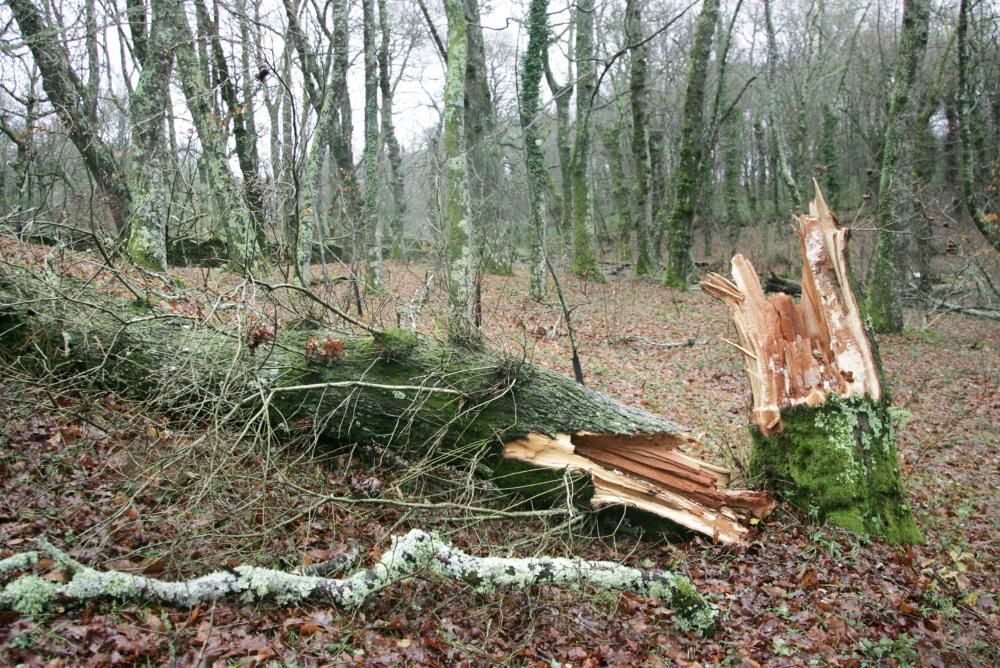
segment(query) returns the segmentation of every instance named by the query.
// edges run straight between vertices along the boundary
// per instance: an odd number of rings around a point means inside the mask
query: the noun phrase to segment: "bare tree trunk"
[[[524,141],[531,224],[531,247],[529,292],[532,299],[543,300],[546,294],[546,219],[543,195],[548,177],[542,145],[542,141],[537,128],[540,87],[549,40],[548,0],[533,0],[529,8],[528,25],[529,39],[522,65],[520,95],[520,118]]]
[[[446,165],[445,230],[447,244],[449,339],[454,342],[475,345],[479,338],[474,315],[474,279],[476,267],[475,230],[471,222],[464,126],[465,113],[464,109],[467,56],[467,24],[462,0],[444,0],[448,24],[448,61],[444,97],[444,122],[443,137]]]
[[[366,247],[366,275],[365,290],[380,293],[383,289],[383,233],[382,220],[378,210],[378,161],[380,150],[378,112],[378,64],[376,56],[376,43],[375,34],[377,29],[374,4],[376,0],[362,0],[363,18],[363,38],[365,85],[364,203],[363,216],[364,236]]]
[[[653,259],[650,246],[650,231],[652,224],[649,193],[650,167],[647,133],[647,57],[643,34],[642,3],[646,0],[626,0],[626,36],[630,57],[630,103],[632,119],[631,153],[634,166],[634,213],[631,217],[631,228],[636,240],[637,252],[634,273],[637,278],[653,274]]]
[[[693,226],[702,170],[703,150],[704,104],[708,65],[712,47],[712,38],[718,20],[719,0],[705,0],[695,26],[695,35],[689,58],[689,67],[683,114],[679,161],[673,175],[675,200],[666,222],[666,230],[668,237],[664,286],[685,289],[693,269],[691,251],[693,240]]]
[[[390,56],[389,52],[391,32],[386,0],[378,0],[378,7],[381,38],[378,52],[379,78],[382,105],[381,110],[381,129],[388,156],[390,188],[392,206],[389,224],[391,240],[391,258],[398,260],[405,260],[404,220],[407,210],[404,188],[404,179],[400,146],[395,131],[393,117],[393,89]]]
[[[165,171],[169,161],[164,144],[164,133],[166,110],[169,105],[169,84],[173,61],[173,49],[177,39],[177,33],[173,26],[172,16],[182,8],[180,0],[152,0],[150,4],[152,16],[145,61],[141,63],[142,71],[134,93],[131,97],[129,110],[133,132],[133,173],[132,180],[133,206],[128,250],[131,257],[139,265],[156,270],[164,270],[167,264],[166,241],[168,206],[168,195]]]
[[[593,0],[578,0],[575,6],[574,19],[576,30],[575,54],[577,70],[576,103],[576,126],[571,167],[572,187],[572,205],[573,271],[580,276],[592,280],[603,280],[595,253],[592,230],[593,222],[593,211],[589,178],[589,171],[591,140],[591,113],[596,90],[596,76],[594,66],[594,17],[595,9]]]
[[[903,329],[902,292],[908,283],[906,251],[915,228],[913,198],[912,166],[914,135],[917,106],[912,99],[918,71],[926,50],[930,11],[929,0],[905,0],[904,12],[889,112],[882,150],[882,162],[877,209],[878,231],[876,242],[874,265],[868,286],[867,307],[875,332],[899,332]]]

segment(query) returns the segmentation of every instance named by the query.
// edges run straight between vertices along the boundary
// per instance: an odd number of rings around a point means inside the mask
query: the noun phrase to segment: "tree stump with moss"
[[[701,284],[703,291],[729,305],[740,344],[732,344],[742,351],[753,396],[751,472],[796,507],[823,522],[840,526],[862,535],[881,537],[892,543],[910,543],[923,541],[906,501],[899,472],[893,414],[870,328],[866,323],[850,283],[846,249],[848,230],[839,225],[818,187],[808,215],[797,217],[803,264],[801,301],[781,292],[766,299],[752,264],[740,254],[732,259],[733,282],[717,274],[709,274]]]

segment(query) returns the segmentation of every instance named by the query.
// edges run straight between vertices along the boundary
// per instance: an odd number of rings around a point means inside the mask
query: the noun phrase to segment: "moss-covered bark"
[[[378,208],[378,192],[377,181],[378,159],[380,151],[378,113],[378,76],[375,35],[376,30],[374,0],[363,0],[363,35],[365,86],[365,118],[364,173],[365,177],[363,218],[364,236],[366,247],[366,278],[365,287],[367,291],[378,292],[383,291],[383,230]]]
[[[446,0],[445,6],[448,23],[448,64],[445,83],[444,102],[443,140],[446,161],[445,231],[448,257],[448,276],[449,336],[454,341],[475,341],[479,338],[474,322],[473,284],[475,255],[474,227],[471,223],[467,165],[464,141],[464,111],[466,66],[468,47],[466,32],[467,26],[462,0]]]
[[[693,267],[691,251],[693,240],[693,226],[702,171],[704,111],[705,90],[713,35],[718,20],[719,6],[718,0],[706,0],[696,22],[694,39],[689,58],[687,83],[682,124],[679,160],[673,175],[675,199],[666,221],[666,232],[668,236],[664,286],[685,289]]]
[[[147,48],[142,52],[148,57],[141,63],[142,71],[129,105],[132,124],[133,144],[132,148],[133,166],[131,189],[133,197],[128,245],[128,251],[134,262],[149,269],[160,270],[166,268],[167,258],[166,239],[168,206],[168,196],[164,171],[167,163],[164,136],[169,81],[173,63],[173,49],[176,37],[170,18],[182,5],[175,0],[155,0],[151,3],[152,19]]]
[[[604,280],[599,268],[594,248],[592,229],[592,208],[589,169],[591,142],[591,114],[596,82],[593,41],[594,33],[594,15],[595,9],[593,0],[578,0],[574,16],[576,30],[575,55],[577,66],[576,127],[573,149],[571,173],[572,179],[572,267],[574,272],[582,277],[594,280]]]
[[[632,120],[631,150],[635,177],[634,192],[635,204],[631,222],[632,233],[636,239],[636,259],[634,272],[637,277],[650,276],[654,270],[650,241],[651,216],[649,191],[650,173],[649,149],[647,135],[647,56],[643,33],[642,3],[646,0],[626,0],[626,26],[630,63],[630,105]]]
[[[831,394],[824,405],[815,407],[797,407],[783,412],[784,430],[767,437],[755,429],[750,471],[792,504],[820,521],[843,527],[862,536],[880,536],[894,544],[923,542],[923,538],[912,518],[911,511],[905,499],[899,472],[892,409],[887,401],[875,401],[867,397],[843,399]]]
[[[908,280],[906,251],[915,228],[913,199],[912,164],[917,104],[913,98],[917,75],[926,50],[930,12],[929,0],[906,0],[889,111],[882,149],[882,160],[877,207],[878,231],[872,272],[867,295],[867,310],[876,332],[899,332],[903,329],[902,292]]]
[[[533,0],[529,10],[528,25],[529,39],[522,66],[520,96],[520,119],[524,139],[526,168],[528,179],[530,213],[531,219],[531,245],[529,293],[533,299],[542,300],[546,295],[546,221],[543,196],[549,176],[545,163],[541,137],[537,128],[537,117],[541,78],[543,73],[545,56],[549,41],[549,29],[547,12],[548,0]]]
[[[91,384],[178,414],[221,413],[252,421],[267,413],[271,427],[281,433],[311,434],[320,448],[360,442],[388,445],[402,455],[434,457],[436,463],[478,461],[483,472],[500,467],[503,444],[532,433],[657,434],[689,439],[688,431],[668,420],[621,404],[564,376],[535,367],[528,362],[440,344],[396,329],[370,337],[327,338],[326,332],[278,330],[275,340],[253,339],[253,335],[197,326],[191,321],[104,298],[73,281],[51,278],[43,281],[16,270],[0,272],[0,352],[26,373],[44,373],[59,377],[86,377]],[[562,484],[562,473],[557,471],[545,476]]]

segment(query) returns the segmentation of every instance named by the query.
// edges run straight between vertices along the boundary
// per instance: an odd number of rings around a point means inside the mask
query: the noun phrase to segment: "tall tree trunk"
[[[700,186],[699,180],[702,174],[705,89],[713,35],[718,20],[719,0],[705,0],[695,26],[694,40],[689,58],[687,83],[683,113],[679,160],[673,175],[675,200],[666,222],[666,230],[668,237],[664,286],[684,289],[694,268],[691,251],[693,239],[693,224]]]
[[[888,118],[882,149],[882,161],[877,208],[878,230],[872,274],[869,280],[867,307],[875,332],[900,332],[903,327],[902,292],[907,283],[906,248],[915,229],[914,219],[912,168],[914,128],[917,110],[914,89],[918,70],[926,50],[930,11],[929,0],[905,0],[904,10]]]
[[[364,206],[363,221],[366,250],[366,291],[381,292],[383,288],[383,253],[382,249],[383,237],[382,221],[378,209],[378,160],[380,152],[378,110],[378,64],[376,54],[376,33],[375,0],[362,0],[363,18],[363,38],[365,87]]]
[[[104,142],[99,133],[97,119],[89,114],[83,102],[85,96],[82,81],[69,65],[72,61],[65,45],[57,40],[58,31],[52,27],[31,0],[6,0],[42,76],[42,85],[69,137],[80,153],[86,167],[100,187],[118,233],[122,238],[129,238],[128,226],[129,214],[132,208],[132,197],[124,175],[124,171],[117,162],[110,147]]]
[[[723,156],[723,190],[727,240],[729,245],[728,249],[730,256],[734,254],[741,230],[743,219],[741,211],[741,189],[743,144],[742,139],[742,113],[737,108],[724,123],[722,152]]]
[[[333,32],[333,64],[330,82],[325,93],[333,98],[330,113],[334,113],[331,149],[335,167],[335,185],[341,204],[341,222],[344,228],[343,232],[350,239],[349,254],[352,260],[358,259],[357,253],[361,248],[363,237],[360,233],[363,205],[356,177],[353,153],[353,125],[348,83],[348,71],[350,62],[349,45],[349,0],[335,0],[332,4]],[[320,224],[321,243],[325,232],[324,226]]]
[[[148,57],[141,64],[142,69],[137,86],[130,100],[129,114],[131,118],[133,135],[132,215],[128,251],[134,262],[149,269],[164,270],[167,264],[166,241],[168,206],[168,195],[165,172],[168,160],[164,144],[165,111],[169,104],[169,83],[173,60],[173,50],[177,37],[171,17],[182,8],[181,0],[152,0],[150,4],[152,17],[147,49],[142,52]]]
[[[464,109],[467,49],[467,24],[462,0],[445,0],[445,8],[448,24],[448,56],[444,95],[444,118],[443,139],[446,163],[445,230],[447,243],[449,340],[464,344],[476,344],[479,338],[474,316],[475,232],[470,220],[470,213],[464,125],[465,113]]]
[[[574,19],[576,28],[575,56],[577,68],[576,107],[576,126],[572,160],[572,200],[573,222],[572,226],[573,252],[572,268],[575,273],[582,277],[593,280],[603,280],[595,253],[592,230],[592,205],[589,172],[591,136],[591,113],[595,95],[596,77],[594,66],[594,50],[593,46],[595,9],[593,0],[577,0]]]
[[[615,231],[618,242],[618,258],[620,262],[627,263],[632,262],[632,248],[630,233],[636,215],[632,208],[632,191],[627,185],[621,146],[622,120],[603,127],[602,139],[607,157],[611,180],[611,197],[613,201],[615,210]]]
[[[541,78],[543,74],[545,55],[549,43],[548,0],[531,0],[528,18],[528,43],[522,64],[520,95],[520,119],[524,142],[530,213],[531,237],[531,247],[529,292],[532,299],[541,300],[546,297],[546,220],[543,196],[548,177],[541,140],[537,127]]]
[[[200,164],[205,169],[207,183],[217,213],[220,217],[229,261],[249,273],[260,261],[256,230],[246,200],[238,190],[228,161],[227,134],[219,122],[213,91],[204,77],[205,68],[196,55],[196,42],[181,4],[170,17],[177,35],[174,51],[181,88],[186,100],[202,149]]]
[[[510,227],[502,221],[501,204],[498,198],[500,173],[496,152],[496,116],[487,78],[485,43],[478,0],[464,0],[468,44],[466,69],[464,134],[468,153],[468,176],[471,211],[483,267],[491,273],[510,274],[513,242]]]
[[[773,24],[770,0],[764,0],[763,7],[765,15],[765,29],[768,55],[767,78],[768,90],[766,95],[767,105],[767,117],[771,135],[771,149],[774,215],[778,216],[781,210],[778,177],[784,184],[791,196],[796,207],[802,204],[802,194],[791,170],[787,144],[782,126],[779,120],[779,112],[777,108],[777,84],[776,69],[779,56],[775,29]]]
[[[642,4],[645,0],[626,0],[626,36],[630,58],[630,103],[632,119],[631,153],[634,166],[634,214],[631,218],[631,228],[636,241],[637,252],[634,273],[637,278],[653,274],[653,260],[650,244],[651,213],[649,191],[650,174],[649,161],[649,146],[647,136],[647,57],[643,33]]]
[[[560,85],[556,80],[551,70],[546,52],[545,59],[545,72],[547,84],[553,97],[556,108],[556,144],[561,182],[558,200],[560,205],[559,232],[563,239],[571,242],[572,234],[572,201],[572,150],[569,134],[569,107],[574,87],[571,75],[566,85]]]
[[[383,141],[388,153],[390,189],[392,206],[389,223],[391,239],[391,258],[402,261],[405,257],[403,227],[406,209],[401,151],[394,127],[393,114],[393,89],[390,56],[390,21],[385,0],[378,0],[378,6],[381,37],[378,53],[379,69],[379,83],[381,95],[381,126]]]
[[[979,189],[976,176],[975,131],[976,120],[972,111],[972,84],[970,80],[971,66],[969,55],[969,45],[968,26],[970,10],[968,0],[961,0],[957,39],[958,45],[959,88],[958,95],[958,122],[961,147],[961,159],[960,172],[965,205],[974,223],[981,233],[994,248],[1000,251],[1000,218],[994,207],[990,207],[989,203]]]
[[[843,188],[837,146],[838,136],[838,119],[830,105],[824,102],[821,107],[822,119],[821,137],[819,151],[819,158],[821,165],[821,183],[831,205],[835,209],[841,205],[841,196]]]

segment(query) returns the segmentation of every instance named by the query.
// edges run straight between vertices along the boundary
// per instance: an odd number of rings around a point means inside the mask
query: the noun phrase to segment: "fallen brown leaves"
[[[273,451],[266,467],[252,453],[219,459],[219,451],[240,452],[204,436],[209,427],[176,429],[169,419],[111,396],[61,395],[16,378],[2,386],[4,456],[0,461],[0,557],[29,548],[33,537],[44,533],[90,564],[172,578],[245,562],[292,568],[335,557],[349,541],[379,553],[390,533],[435,522],[456,545],[482,553],[508,544],[519,553],[543,551],[685,570],[700,589],[713,595],[722,612],[720,634],[709,640],[678,634],[669,624],[670,612],[647,599],[547,589],[480,596],[455,583],[417,580],[401,583],[353,615],[321,608],[244,607],[239,601],[190,611],[107,603],[65,608],[41,620],[0,612],[0,663],[36,665],[263,665],[273,661],[315,665],[703,665],[982,665],[1000,663],[998,500],[1000,466],[996,428],[1000,421],[1000,325],[951,315],[936,322],[932,331],[882,338],[881,351],[896,403],[910,414],[900,431],[900,449],[911,502],[929,543],[898,549],[807,524],[809,519],[778,511],[748,548],[723,548],[689,536],[672,545],[637,539],[622,531],[607,540],[570,534],[543,537],[545,522],[459,521],[387,506],[320,506],[285,483],[332,494],[373,496],[408,493],[405,465],[380,452],[343,454],[322,468],[292,452]],[[699,293],[666,291],[653,284],[614,279],[599,287],[564,278],[588,384],[710,434],[702,457],[732,465],[745,459],[747,390],[738,356],[717,340],[729,331],[725,312]],[[493,343],[570,374],[569,344],[558,306],[527,300],[524,275],[487,278],[483,293],[486,334]],[[392,281],[401,310],[423,283],[423,272],[392,265]],[[194,290],[176,291],[165,306],[196,316],[206,309]],[[418,320],[425,333],[440,332],[441,293],[436,293]],[[382,298],[365,318],[393,324],[397,301]],[[347,305],[348,286],[329,287],[325,299]],[[227,475],[205,482],[212,466],[225,466]],[[41,565],[42,577],[63,577],[53,564]],[[96,264],[80,261],[76,270],[95,273]],[[656,345],[692,339],[699,346]],[[177,272],[191,285],[202,279]],[[34,249],[22,261],[39,262]]]

